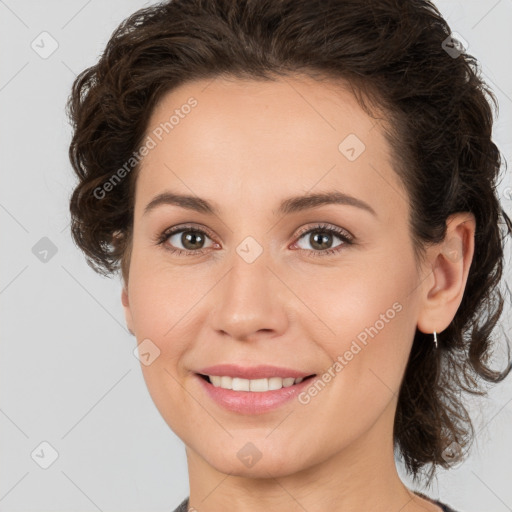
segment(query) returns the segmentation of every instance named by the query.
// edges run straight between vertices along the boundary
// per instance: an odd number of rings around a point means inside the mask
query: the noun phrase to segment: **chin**
[[[297,454],[294,456],[289,456],[270,449],[270,448],[259,450],[248,441],[240,446],[226,447],[219,452],[210,453],[202,455],[203,459],[216,470],[224,474],[229,474],[233,476],[257,478],[261,478],[282,477],[299,472],[304,469],[301,465],[302,459],[298,459]],[[257,441],[253,444],[258,446]],[[232,456],[226,456],[232,453]]]

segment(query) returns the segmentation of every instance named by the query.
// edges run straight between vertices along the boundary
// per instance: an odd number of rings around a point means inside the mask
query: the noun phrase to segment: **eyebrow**
[[[327,192],[290,197],[282,201],[276,214],[284,215],[310,209],[324,205],[335,204],[354,206],[364,210],[377,217],[377,215],[374,209],[367,203],[359,199],[344,193],[337,191]],[[143,215],[147,215],[149,212],[162,205],[172,205],[210,215],[220,216],[219,207],[204,199],[195,196],[179,194],[168,191],[165,191],[152,199],[147,205],[144,210]]]

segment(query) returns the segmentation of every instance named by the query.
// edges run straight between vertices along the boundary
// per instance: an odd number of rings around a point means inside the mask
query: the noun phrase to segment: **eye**
[[[340,228],[331,226],[324,224],[320,224],[311,228],[299,231],[299,241],[307,235],[309,236],[304,239],[313,247],[313,250],[305,249],[299,246],[300,250],[304,250],[314,256],[322,256],[340,252],[345,245],[353,245],[353,236],[346,231]],[[341,240],[341,243],[332,248],[332,243],[333,237]],[[297,241],[294,245],[298,245]]]
[[[181,255],[194,255],[203,254],[205,252],[203,245],[206,239],[211,239],[209,235],[205,230],[192,226],[176,226],[165,231],[158,237],[157,242],[158,245],[163,245],[167,251]],[[183,248],[176,248],[176,244],[181,244]]]

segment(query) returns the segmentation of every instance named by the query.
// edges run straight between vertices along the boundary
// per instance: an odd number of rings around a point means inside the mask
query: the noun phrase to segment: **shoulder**
[[[448,505],[440,501],[435,499],[428,496],[422,492],[418,491],[413,491],[415,492],[413,493],[429,502],[434,504],[441,508],[443,512],[463,512],[461,511],[457,511],[452,508]]]
[[[435,504],[439,505],[442,508],[443,512],[463,512],[461,511],[457,511],[452,508],[449,506],[448,505],[436,500],[433,500]]]
[[[188,507],[188,505],[189,497],[185,498],[180,504],[173,512],[189,512]],[[450,510],[449,512],[451,512]]]
[[[185,498],[180,504],[173,512],[192,512],[188,510],[188,505],[189,497]],[[435,500],[429,500],[431,501],[438,505],[442,508],[443,512],[461,512],[459,511],[455,511],[454,509],[447,505],[439,501]]]

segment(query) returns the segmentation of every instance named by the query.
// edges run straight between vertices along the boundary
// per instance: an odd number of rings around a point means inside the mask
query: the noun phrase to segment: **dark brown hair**
[[[495,190],[501,164],[500,151],[491,139],[493,119],[491,103],[497,108],[496,99],[480,76],[477,60],[460,48],[460,56],[447,46],[451,30],[435,6],[427,0],[175,0],[139,10],[117,27],[98,63],[77,75],[67,107],[74,131],[68,155],[79,180],[70,201],[72,239],[84,252],[91,268],[106,276],[121,269],[124,282],[128,283],[137,166],[102,198],[93,193],[123,167],[143,141],[151,112],[165,93],[190,80],[220,77],[254,80],[303,75],[343,86],[349,85],[367,114],[386,113],[379,121],[393,151],[395,169],[407,191],[410,210],[410,232],[418,262],[425,254],[426,246],[444,240],[448,215],[457,212],[472,212],[476,217],[475,250],[462,302],[450,326],[438,335],[439,348],[436,352],[431,336],[417,330],[400,391],[394,427],[394,440],[407,469],[416,480],[425,464],[430,464],[429,485],[437,466],[451,467],[447,447],[463,450],[474,438],[473,426],[462,399],[461,391],[482,395],[481,382],[501,382],[512,369],[509,346],[507,365],[502,374],[486,366],[499,338],[493,336],[505,302],[499,288],[504,262],[504,237],[512,232],[512,223],[501,207]]]

